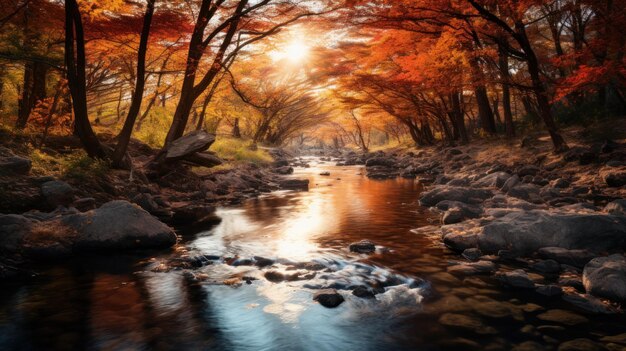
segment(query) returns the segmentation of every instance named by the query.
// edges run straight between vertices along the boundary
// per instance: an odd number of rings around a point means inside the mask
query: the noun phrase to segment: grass
[[[72,151],[66,154],[62,154],[58,156],[54,156],[36,149],[32,149],[29,156],[33,163],[32,172],[39,175],[51,175],[62,178],[74,180],[78,182],[86,182],[98,179],[104,178],[107,174],[109,170],[109,165],[107,161],[91,159],[85,152],[81,150]]]
[[[267,151],[262,149],[253,150],[249,149],[250,141],[235,138],[219,136],[216,141],[211,147],[210,150],[214,151],[220,158],[237,163],[251,162],[257,164],[265,164],[274,161]]]

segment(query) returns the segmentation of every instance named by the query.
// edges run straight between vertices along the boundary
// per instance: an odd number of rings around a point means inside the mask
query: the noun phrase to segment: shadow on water
[[[623,316],[587,316],[592,322],[565,328],[550,328],[550,335],[536,333],[536,327],[547,324],[536,317],[544,309],[569,308],[559,299],[541,299],[531,293],[503,289],[490,278],[477,276],[465,278],[446,273],[449,261],[460,259],[443,247],[438,239],[412,230],[430,225],[433,215],[417,203],[420,187],[415,181],[402,179],[375,181],[366,178],[359,167],[334,167],[310,158],[311,168],[298,168],[294,177],[311,179],[310,192],[278,192],[248,201],[238,207],[217,209],[222,221],[214,227],[186,237],[185,242],[191,253],[223,257],[209,265],[196,269],[191,276],[182,271],[151,272],[143,262],[147,258],[133,255],[85,257],[45,269],[41,277],[29,283],[3,287],[0,291],[0,350],[90,349],[103,350],[394,350],[486,349],[509,350],[517,343],[533,340],[554,347],[559,341],[584,336],[595,338],[602,334],[626,332]],[[326,309],[312,300],[312,293],[325,286],[339,289],[346,301],[336,309]],[[378,246],[372,255],[349,253],[348,244],[368,238]],[[467,316],[480,325],[460,326],[439,323],[444,313]],[[352,295],[350,290],[359,285],[380,288],[375,299],[363,299]],[[249,259],[256,256],[272,259],[275,265],[260,268],[249,264],[233,265],[233,260]],[[288,281],[270,282],[265,276],[270,271],[297,277]],[[168,259],[169,252],[155,256],[156,261]],[[190,277],[205,275],[201,282]],[[323,171],[330,171],[330,176],[318,175]],[[319,266],[311,270],[306,264]]]

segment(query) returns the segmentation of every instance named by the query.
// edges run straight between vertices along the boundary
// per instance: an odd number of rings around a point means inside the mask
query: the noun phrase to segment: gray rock
[[[517,173],[520,177],[524,177],[528,175],[533,176],[537,175],[537,173],[541,170],[537,167],[532,165],[527,165],[520,168]]]
[[[570,183],[566,180],[562,178],[558,178],[551,182],[550,185],[554,188],[566,188],[570,186]]]
[[[462,256],[467,259],[471,261],[475,261],[479,259],[483,254],[479,249],[475,248],[471,248],[463,251]]]
[[[626,217],[616,216],[590,214],[554,213],[541,210],[513,212],[494,220],[477,231],[478,246],[484,253],[494,253],[501,249],[505,249],[520,253],[532,253],[544,247],[563,247],[569,249],[588,249],[599,252],[610,249],[623,248],[626,244]]]
[[[586,265],[583,271],[583,284],[587,292],[595,296],[610,299],[616,301],[626,301],[626,258],[622,255],[616,254],[606,257],[599,257],[592,260]]]
[[[561,269],[560,263],[556,261],[551,259],[546,259],[548,260],[542,260],[531,265],[530,268],[539,272],[544,273],[550,274],[559,273]]]
[[[362,286],[357,286],[352,292],[353,295],[362,298],[370,299],[375,297],[375,293],[370,288],[360,285]]]
[[[612,215],[615,215],[626,216],[626,199],[620,199],[609,203],[604,209],[604,211]]]
[[[172,229],[139,207],[125,201],[118,200],[109,202],[97,209],[84,213],[62,217],[60,222],[76,232],[76,241],[74,245],[76,250],[110,250],[156,248],[172,247],[176,242],[177,238]]]
[[[521,182],[521,181],[518,175],[513,175],[513,176],[506,180],[506,181],[501,188],[501,189],[503,192],[507,192]]]
[[[473,186],[484,187],[492,187],[501,188],[511,176],[508,172],[496,172],[487,175],[473,182]]]
[[[529,289],[533,289],[535,286],[534,282],[531,280],[526,272],[520,269],[509,272],[497,273],[496,278],[504,284],[511,287],[516,288]]]
[[[19,250],[25,237],[29,234],[32,227],[36,221],[17,214],[0,214],[0,251],[5,251],[14,252]]]
[[[141,193],[137,195],[132,199],[132,202],[138,205],[145,210],[150,213],[155,213],[159,210],[159,206],[151,195],[147,193]]]
[[[313,300],[318,302],[323,306],[329,308],[334,308],[338,306],[345,301],[343,296],[334,289],[325,289],[319,291],[314,294]]]
[[[180,159],[192,154],[206,150],[214,143],[216,138],[214,134],[210,134],[205,131],[194,131],[172,142],[167,149],[165,156],[166,160],[173,160]]]
[[[79,210],[79,211],[84,212],[95,209],[97,207],[96,204],[96,200],[93,198],[90,197],[86,198],[81,198],[73,202],[72,206]]]
[[[423,206],[433,206],[442,201],[447,200],[458,201],[470,204],[480,203],[486,199],[493,196],[493,192],[490,189],[454,187],[445,185],[437,186],[431,190],[423,193],[420,199],[420,204]]]
[[[543,247],[538,250],[539,256],[546,259],[551,259],[556,261],[562,264],[566,264],[572,266],[581,268],[591,260],[595,257],[595,254],[589,251],[580,249],[578,250],[569,250],[564,248],[558,247]]]
[[[349,245],[349,249],[351,252],[364,253],[372,253],[376,250],[374,243],[368,240],[361,240],[361,241],[354,243],[353,243]]]
[[[0,151],[0,174],[28,174],[32,166],[31,160],[29,159],[14,155],[10,150],[6,148],[2,148]]]
[[[612,171],[614,172],[609,172],[605,173],[604,178],[604,180],[609,187],[621,187],[625,185],[626,185],[626,171]]]
[[[65,182],[61,181],[54,180],[46,182],[41,185],[41,192],[43,196],[47,203],[53,207],[62,206],[68,206],[74,202],[74,195],[75,191],[74,188]]]
[[[498,332],[495,328],[485,325],[479,318],[467,315],[462,314],[448,313],[444,313],[439,319],[439,323],[446,326],[472,332],[479,334],[495,334]]]
[[[581,294],[574,292],[568,292],[562,296],[563,300],[589,313],[596,314],[614,314],[618,312],[614,307],[595,297],[591,295],[587,294]]]
[[[472,275],[492,273],[496,270],[496,266],[493,262],[489,261],[479,261],[470,263],[464,262],[451,266],[447,269],[449,273],[453,273],[467,275]]]
[[[531,184],[519,184],[507,190],[507,195],[527,201],[533,203],[541,203],[542,199],[540,195],[541,189],[537,185]]]
[[[388,168],[393,168],[397,167],[397,163],[395,159],[391,157],[385,156],[380,156],[378,157],[374,157],[367,160],[365,164],[367,168],[368,167],[380,166]]]

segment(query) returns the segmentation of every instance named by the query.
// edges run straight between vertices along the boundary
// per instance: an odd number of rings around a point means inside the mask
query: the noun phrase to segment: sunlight
[[[287,60],[292,63],[300,63],[306,60],[309,55],[310,47],[306,44],[302,42],[302,39],[296,40],[289,43],[285,46],[269,54],[274,61]]]

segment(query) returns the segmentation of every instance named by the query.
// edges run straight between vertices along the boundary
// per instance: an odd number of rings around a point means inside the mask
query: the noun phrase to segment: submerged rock
[[[589,321],[588,319],[582,316],[570,311],[558,309],[553,309],[538,315],[537,318],[544,321],[552,322],[561,324],[569,326],[573,326],[588,323]]]
[[[325,289],[319,291],[314,294],[313,300],[318,302],[323,306],[329,308],[334,308],[338,306],[345,301],[343,296],[334,289]]]
[[[587,292],[595,296],[606,298],[616,301],[626,301],[626,259],[623,255],[617,254],[606,257],[601,257],[591,260],[585,267],[583,273],[583,284]]]
[[[299,190],[308,191],[309,187],[309,180],[307,179],[284,179],[279,181],[279,186],[281,189],[294,190]]]
[[[349,249],[351,252],[364,253],[372,253],[376,250],[374,243],[368,240],[361,240],[361,241],[354,243],[353,243],[349,245]]]
[[[495,328],[485,325],[479,318],[467,315],[462,314],[450,313],[444,313],[439,319],[439,323],[446,326],[472,332],[479,334],[495,334],[498,332]]]
[[[458,201],[471,204],[480,203],[486,199],[493,196],[493,191],[488,189],[478,188],[471,188],[448,186],[444,185],[442,186],[438,186],[431,190],[423,193],[419,201],[422,206],[433,206],[442,201],[447,200]]]

